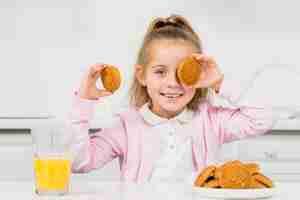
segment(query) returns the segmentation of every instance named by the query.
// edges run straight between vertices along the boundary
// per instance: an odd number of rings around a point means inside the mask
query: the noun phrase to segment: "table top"
[[[37,200],[44,199],[53,199],[57,200],[61,199],[74,200],[99,200],[103,199],[108,200],[114,199],[129,200],[161,200],[171,199],[174,200],[180,199],[189,200],[208,200],[208,198],[195,191],[195,188],[181,183],[169,183],[165,182],[159,183],[140,183],[138,184],[125,182],[101,181],[93,181],[81,180],[72,181],[69,194],[57,197],[45,196],[39,196],[34,193],[34,182],[31,180],[5,181],[1,180],[0,183],[0,194],[3,199],[17,200],[22,199],[33,199]],[[268,199],[275,200],[283,199],[286,200],[298,199],[300,192],[300,182],[281,182],[276,184],[276,194]],[[210,198],[210,200],[217,199],[221,199],[219,198]]]

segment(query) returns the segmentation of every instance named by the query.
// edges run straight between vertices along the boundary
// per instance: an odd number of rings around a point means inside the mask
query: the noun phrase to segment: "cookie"
[[[236,189],[247,188],[250,184],[251,179],[251,175],[250,173],[245,166],[243,166],[240,162],[234,161],[233,162],[227,163],[221,167],[216,175],[220,185],[223,188]]]
[[[247,168],[251,175],[253,175],[257,173],[259,173],[260,168],[259,168],[258,164],[254,163],[247,163],[243,165]]]
[[[256,173],[258,174],[253,175],[254,179],[258,182],[264,185],[268,188],[270,188],[274,187],[274,185],[272,181],[267,177],[260,173]]]
[[[114,92],[118,89],[119,89],[121,82],[121,75],[119,69],[111,65],[105,65],[105,67],[101,72],[101,78],[103,86],[105,89],[113,93]]]
[[[200,187],[204,186],[204,184],[209,178],[214,176],[214,173],[216,169],[216,167],[212,165],[213,166],[209,166],[203,170],[202,171],[198,176],[195,182],[194,183],[195,186],[199,186]]]
[[[204,183],[203,187],[212,188],[220,188],[220,185],[218,179],[212,179]]]
[[[180,82],[188,86],[190,86],[195,85],[200,78],[201,68],[201,66],[194,57],[189,57],[185,59],[179,64],[179,65],[177,69],[177,76]]]
[[[231,160],[233,161],[228,161],[219,167],[218,166],[215,172],[215,178],[221,179],[219,178],[221,178],[224,167],[229,166],[236,164],[237,164],[241,165],[242,163],[241,161],[237,160]]]
[[[265,188],[267,187],[263,184],[259,182],[252,176],[251,179],[250,183],[248,188],[253,189]]]

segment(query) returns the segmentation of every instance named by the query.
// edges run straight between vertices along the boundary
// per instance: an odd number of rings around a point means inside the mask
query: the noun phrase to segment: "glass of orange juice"
[[[44,119],[32,128],[31,132],[33,144],[33,158],[34,166],[35,188],[35,192],[40,195],[62,195],[67,194],[69,190],[71,171],[71,155],[69,149],[71,140],[70,135],[66,130],[67,130],[62,123],[55,119]]]

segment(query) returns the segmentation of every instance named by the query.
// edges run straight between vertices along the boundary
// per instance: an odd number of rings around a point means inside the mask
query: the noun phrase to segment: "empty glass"
[[[42,195],[62,195],[68,193],[69,189],[70,178],[71,170],[71,163],[70,144],[71,140],[70,133],[67,132],[62,122],[56,119],[45,119],[38,122],[36,126],[32,128],[31,132],[33,145],[34,177],[35,175],[35,190],[37,194]]]

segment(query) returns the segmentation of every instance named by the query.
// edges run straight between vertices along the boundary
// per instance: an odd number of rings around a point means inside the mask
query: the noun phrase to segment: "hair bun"
[[[177,27],[183,28],[184,29],[190,32],[194,33],[194,31],[191,26],[189,22],[183,17],[179,15],[173,14],[170,16],[166,18],[168,19],[166,19],[169,23],[173,24]]]
[[[165,27],[175,27],[180,28],[186,31],[191,33],[199,40],[198,36],[194,31],[190,24],[183,16],[175,14],[171,14],[170,16],[165,18],[163,17],[158,17],[153,20],[148,28],[147,34],[148,33],[155,32]]]
[[[166,18],[159,17],[154,20],[153,25],[153,30],[154,30],[167,26],[172,26],[177,27],[184,28],[185,24],[186,23],[182,20],[181,20],[179,15],[172,15]]]

